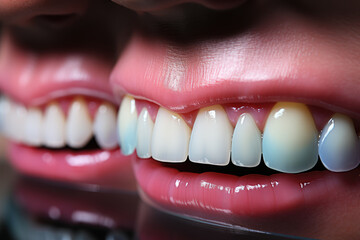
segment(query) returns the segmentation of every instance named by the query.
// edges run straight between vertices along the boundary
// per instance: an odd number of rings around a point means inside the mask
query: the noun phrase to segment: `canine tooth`
[[[152,138],[151,145],[151,149],[152,157],[157,160],[165,162],[183,162],[187,159],[191,129],[189,127],[181,117],[177,114],[169,111],[163,108],[159,108],[156,120],[154,125]]]
[[[190,140],[189,153],[189,158],[191,162],[217,165],[227,165],[230,160],[231,139],[232,137],[233,129],[225,111],[220,105],[216,105],[200,109],[195,121]]]
[[[136,149],[138,157],[143,158],[147,158],[151,157],[151,142],[154,124],[151,118],[149,113],[146,108],[143,108],[139,116],[137,124],[137,145]]]
[[[30,108],[28,111],[25,123],[25,127],[24,131],[25,133],[24,140],[28,145],[35,146],[40,146],[42,143],[42,134],[43,116],[41,110],[37,108]]]
[[[318,158],[318,149],[317,145],[318,133],[311,114],[306,105],[298,103],[292,103],[280,102],[275,105],[270,113],[265,126],[263,137],[263,156],[265,164],[270,168],[283,172],[290,173],[299,173],[310,169],[314,167]]]
[[[26,119],[27,109],[23,106],[18,104],[12,103],[11,106],[9,122],[8,121],[7,126],[9,133],[9,135],[11,139],[17,142],[21,142],[24,138],[24,127]]]
[[[321,136],[319,142],[319,155],[322,162],[325,167],[329,170],[335,172],[340,172],[352,170],[358,166],[360,162],[360,153],[358,136],[357,136],[354,125],[351,119],[344,115],[337,113],[330,120],[321,132]]]
[[[243,113],[239,118],[236,125],[233,136],[232,141],[232,148],[231,159],[233,164],[238,166],[247,167],[255,167],[259,165],[261,160],[261,133],[256,124],[252,116],[247,113]]]
[[[103,103],[98,109],[95,116],[93,128],[95,138],[100,147],[104,149],[112,149],[116,147],[117,147],[118,143],[117,137],[116,114],[116,109],[111,105],[107,103]]]
[[[122,101],[118,114],[118,129],[119,141],[121,148],[122,153],[125,155],[129,155],[133,153],[135,149],[136,145],[136,135],[137,117],[136,104],[135,99],[129,96],[125,96]]]
[[[44,145],[48,147],[56,148],[60,148],[65,146],[65,123],[66,123],[64,114],[57,103],[52,103],[45,109],[44,119],[43,142]]]
[[[92,122],[91,118],[89,114],[87,105],[83,99],[77,97],[72,103],[69,109],[66,128],[66,141],[69,146],[75,148],[80,148],[85,146],[89,141],[92,137]]]

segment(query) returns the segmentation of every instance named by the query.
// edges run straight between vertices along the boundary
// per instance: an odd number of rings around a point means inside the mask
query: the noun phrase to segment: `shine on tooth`
[[[24,141],[29,145],[34,146],[38,146],[42,145],[43,142],[42,137],[43,131],[42,133],[43,119],[43,115],[40,109],[36,108],[30,108],[28,111],[25,123],[25,127],[24,132],[25,132]]]
[[[133,153],[135,149],[136,145],[136,137],[137,117],[136,104],[135,99],[129,96],[125,96],[122,101],[118,114],[118,131],[119,141],[121,148],[122,153],[125,155],[129,155]]]
[[[228,164],[230,160],[231,141],[233,130],[232,126],[223,107],[219,105],[216,105],[200,109],[195,121],[190,140],[189,151],[189,158],[191,162],[225,166]]]
[[[151,151],[151,142],[154,124],[151,118],[149,113],[146,108],[143,108],[139,116],[137,126],[137,145],[136,149],[138,157],[141,158],[149,158],[152,156]]]
[[[349,171],[355,168],[359,165],[360,161],[360,157],[359,140],[355,130],[354,124],[350,118],[344,115],[337,113],[330,120],[324,128],[321,133],[319,144],[319,155],[322,162],[325,167],[329,170],[335,172],[340,172]]]
[[[102,103],[98,109],[95,115],[93,127],[93,131],[97,142],[100,147],[104,149],[112,149],[118,147],[117,130],[117,124],[116,119],[117,115],[116,110],[111,104],[107,103]]]
[[[182,162],[186,161],[188,154],[189,142],[191,130],[182,118],[177,114],[169,111],[163,108],[159,108],[158,112],[154,126],[151,144],[151,149],[152,157],[157,160],[164,162]]]
[[[270,113],[265,126],[263,137],[263,156],[265,164],[272,169],[288,173],[297,173],[309,170],[316,165],[318,157],[318,146],[317,148],[318,133],[311,114],[306,105],[299,103],[291,103],[281,102],[274,105]]]
[[[259,165],[261,160],[261,133],[256,124],[252,116],[247,113],[243,113],[239,118],[236,125],[233,136],[232,141],[232,145],[231,160],[234,165],[245,167],[255,167]]]
[[[80,148],[85,146],[89,142],[92,137],[92,121],[88,109],[87,105],[82,98],[76,98],[72,103],[69,110],[66,127],[66,141],[68,145],[73,148]]]
[[[44,116],[43,140],[43,144],[48,147],[55,148],[59,148],[64,147],[66,143],[65,140],[66,123],[64,114],[63,112],[57,103],[52,103],[47,106]]]

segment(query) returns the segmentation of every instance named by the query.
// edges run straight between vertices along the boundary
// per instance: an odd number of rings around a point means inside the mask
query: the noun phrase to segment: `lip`
[[[325,33],[324,20],[302,18],[305,13],[296,11],[290,7],[270,1],[263,5],[246,5],[242,10],[236,9],[227,13],[225,17],[211,21],[210,14],[203,23],[189,22],[170,18],[169,23],[165,22],[167,16],[144,16],[141,31],[135,32],[128,46],[112,72],[110,78],[119,99],[125,94],[131,94],[137,99],[144,99],[179,113],[187,113],[209,105],[235,103],[260,103],[284,101],[295,101],[349,115],[355,119],[359,119],[360,100],[357,96],[359,72],[355,69],[359,62],[352,53],[360,51],[358,44],[348,39],[349,45],[343,45],[339,42],[341,25],[327,26],[331,34]],[[312,237],[322,230],[309,226],[312,231],[303,231],[284,227],[289,216],[299,217],[296,226],[314,221],[301,212],[317,212],[319,221],[332,222],[316,209],[325,209],[326,214],[343,214],[342,206],[358,201],[359,168],[347,173],[316,172],[293,175],[283,174],[268,176],[246,176],[240,177],[217,173],[205,173],[201,174],[178,170],[150,159],[140,159],[134,156],[133,164],[143,199],[156,207],[180,215],[207,221],[247,227],[254,229]],[[325,8],[325,12],[311,12],[312,17],[319,15],[339,20],[344,18],[344,12]],[[339,203],[332,202],[336,194],[341,195]],[[271,179],[276,179],[279,186],[271,187]],[[244,191],[236,194],[236,187],[245,187]],[[227,26],[231,30],[222,32],[223,26]],[[346,213],[347,217],[357,219],[352,214]],[[258,188],[259,184],[268,186]],[[203,19],[192,16],[198,21]],[[336,193],[328,189],[336,189]],[[251,196],[252,202],[246,198]],[[353,26],[344,26],[348,29]]]

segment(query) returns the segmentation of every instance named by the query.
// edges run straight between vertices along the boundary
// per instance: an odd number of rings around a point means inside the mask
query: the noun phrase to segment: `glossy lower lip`
[[[135,190],[135,181],[132,170],[130,157],[122,155],[119,149],[109,151],[107,150],[98,150],[77,152],[68,150],[60,150],[52,151],[47,149],[35,148],[30,147],[14,143],[11,143],[9,147],[9,156],[12,163],[21,173],[32,176],[58,181],[87,186],[98,185],[105,188],[112,188],[133,191]]]
[[[200,173],[181,172],[174,168],[166,167],[159,162],[152,160],[135,158],[133,162],[136,177],[139,185],[145,197],[160,208],[187,216],[222,222],[227,224],[244,225],[244,219],[251,218],[261,218],[280,214],[284,214],[311,206],[321,205],[335,194],[344,194],[350,190],[358,189],[359,169],[344,173],[334,173],[327,171],[321,171],[296,174],[275,174],[270,176],[254,175],[236,176],[212,172]]]

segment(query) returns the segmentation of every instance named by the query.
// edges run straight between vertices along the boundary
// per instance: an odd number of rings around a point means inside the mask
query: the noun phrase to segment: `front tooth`
[[[117,138],[116,115],[116,109],[111,105],[107,103],[103,103],[98,109],[95,116],[93,128],[95,138],[100,147],[104,149],[112,149],[116,147],[117,147],[118,143]]]
[[[43,138],[43,142],[45,146],[55,148],[60,148],[65,146],[65,129],[66,131],[65,124],[65,118],[64,114],[61,109],[57,103],[52,103],[46,108],[44,118]]]
[[[163,108],[159,108],[154,127],[153,132],[151,144],[151,149],[152,157],[157,160],[165,162],[183,162],[187,159],[191,129],[189,127],[185,122],[178,114],[170,112]]]
[[[151,143],[152,135],[154,124],[151,118],[149,113],[146,108],[143,108],[140,114],[138,119],[137,130],[137,145],[136,149],[138,157],[143,158],[147,158],[151,157]]]
[[[307,107],[303,104],[297,103],[283,103],[277,103],[273,108],[267,120],[264,131],[263,138],[263,156],[265,164],[270,168],[283,172],[290,173],[296,173],[308,170],[315,166],[318,158],[318,151],[317,144],[318,134],[311,114]]]
[[[200,109],[195,121],[190,140],[189,153],[189,158],[192,162],[216,165],[228,165],[230,158],[231,140],[233,129],[225,111],[220,105],[216,105]]]
[[[17,142],[21,142],[24,138],[24,127],[26,119],[27,111],[25,107],[24,106],[13,103],[11,107],[10,114],[9,123],[8,121],[7,126],[9,133],[11,139]]]
[[[319,142],[319,155],[323,164],[328,170],[336,172],[340,172],[352,170],[358,166],[360,161],[360,150],[358,146],[359,142],[355,129],[354,125],[352,121],[349,117],[336,113],[330,120],[321,132],[321,136]]]
[[[238,166],[247,167],[255,167],[259,165],[261,160],[261,133],[251,115],[247,113],[240,116],[236,125],[233,136],[232,143],[232,152],[231,159],[233,164]]]
[[[136,104],[135,99],[127,95],[122,101],[118,114],[118,129],[119,141],[121,148],[122,153],[125,155],[129,155],[133,153],[135,149],[136,145],[136,137],[137,117]]]
[[[83,99],[77,97],[72,103],[69,110],[66,128],[66,141],[69,146],[73,148],[80,148],[85,146],[89,142],[92,137],[92,123],[91,118],[89,114],[87,105]]]
[[[25,135],[24,140],[28,145],[35,146],[40,146],[42,143],[42,130],[43,118],[41,110],[37,108],[30,108],[28,111],[25,123],[25,131],[24,129]]]

